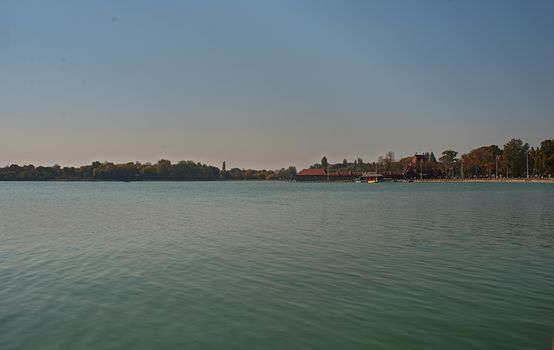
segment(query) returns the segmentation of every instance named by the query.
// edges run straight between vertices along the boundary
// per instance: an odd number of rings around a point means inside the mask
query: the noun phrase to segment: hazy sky
[[[319,161],[323,155],[336,162],[358,156],[371,161],[391,149],[398,157],[429,150],[439,153],[447,147],[464,153],[477,146],[503,143],[516,136],[533,145],[547,138],[554,138],[554,1],[501,0],[341,1],[306,0],[244,1],[50,1],[0,0],[0,166],[17,163],[80,165],[96,160],[122,161],[193,160],[220,166],[225,159],[228,167],[280,168],[291,164],[302,167]]]

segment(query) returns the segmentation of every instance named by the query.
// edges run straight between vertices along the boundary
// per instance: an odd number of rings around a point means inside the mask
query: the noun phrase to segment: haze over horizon
[[[503,144],[515,136],[534,146],[554,135],[554,1],[292,1],[158,1],[7,1],[0,2],[0,164],[83,165],[96,160],[117,162],[171,160],[192,160],[219,166],[225,160],[228,167],[274,169],[294,165],[301,168],[319,161],[324,154],[332,162],[359,157],[371,162],[391,149],[399,157],[432,150],[437,154],[448,148],[464,153],[482,145]]]

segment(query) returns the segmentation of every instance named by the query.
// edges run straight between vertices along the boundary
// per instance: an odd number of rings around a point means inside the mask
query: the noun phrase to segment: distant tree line
[[[542,141],[539,147],[531,147],[520,139],[512,139],[501,148],[497,145],[482,146],[458,157],[458,151],[448,150],[443,151],[436,165],[439,175],[444,178],[463,177],[526,177],[528,168],[530,177],[548,177],[554,175],[554,139]],[[322,168],[332,172],[338,171],[343,172],[355,171],[364,172],[376,172],[386,174],[401,174],[407,167],[413,156],[406,157],[396,161],[393,152],[388,152],[385,156],[381,157],[375,162],[365,162],[359,157],[352,161],[345,159],[339,163],[332,163],[324,156],[320,163],[313,164],[310,168]]]
[[[394,152],[390,151],[384,156],[379,157],[377,161],[371,162],[366,162],[360,157],[358,157],[352,161],[345,159],[339,163],[329,163],[326,156],[323,157],[320,163],[317,163],[310,166],[311,169],[323,168],[331,172],[364,172],[393,173],[401,173],[410,161],[411,157],[406,157],[399,160],[395,160]]]
[[[287,168],[282,168],[278,170],[263,170],[245,169],[233,168],[228,171],[221,171],[220,178],[223,180],[293,180],[298,172],[294,166],[291,166]]]
[[[549,177],[554,175],[554,140],[545,140],[537,147],[530,147],[528,143],[524,143],[521,139],[512,139],[501,148],[497,145],[481,146],[457,158],[457,152],[450,150],[444,151],[439,159],[441,165],[445,174],[449,177],[494,177],[496,176],[505,178],[510,177],[526,177],[528,173],[530,177]]]
[[[262,170],[231,168],[227,171],[225,161],[221,169],[213,166],[191,161],[181,161],[175,164],[163,159],[154,164],[134,162],[116,164],[109,162],[95,162],[90,165],[74,167],[20,165],[11,165],[0,169],[0,181],[91,180],[136,181],[158,180],[171,181],[255,180],[293,180],[298,172],[294,166],[277,170]],[[523,177],[528,175],[534,177],[548,177],[554,175],[554,139],[542,141],[539,147],[531,147],[520,139],[512,139],[501,148],[497,145],[482,146],[458,157],[458,152],[453,150],[443,151],[436,164],[442,177],[448,178],[457,177]],[[376,172],[386,174],[400,174],[406,169],[412,158],[411,156],[396,160],[392,151],[374,162],[365,162],[359,157],[350,162],[346,159],[338,163],[332,163],[324,156],[319,163],[314,164],[309,168],[321,168],[334,172]]]
[[[292,167],[278,170],[247,170],[235,168],[228,171],[204,164],[191,161],[183,161],[173,164],[168,160],[163,159],[154,164],[134,162],[116,164],[109,162],[95,162],[89,165],[79,167],[43,166],[26,165],[22,166],[12,165],[0,168],[0,181],[18,181],[79,180],[128,181],[203,181],[226,180],[292,180],[296,174],[296,168]]]

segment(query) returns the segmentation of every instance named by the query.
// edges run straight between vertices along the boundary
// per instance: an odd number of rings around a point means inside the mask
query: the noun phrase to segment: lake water
[[[554,185],[545,184],[309,184],[272,182],[150,183],[14,183],[0,182],[0,349],[450,349],[551,349],[554,323]]]

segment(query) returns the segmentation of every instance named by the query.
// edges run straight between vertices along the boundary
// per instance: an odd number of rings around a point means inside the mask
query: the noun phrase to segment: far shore
[[[386,179],[383,181],[379,181],[379,183],[529,183],[554,184],[554,177],[552,178],[511,178],[507,179],[481,178],[471,178],[461,179],[457,178],[447,179],[415,179],[411,180],[405,179]],[[113,180],[91,179],[61,179],[39,180],[0,180],[0,183],[17,182],[111,182],[115,183],[120,182],[133,182],[137,183],[144,182],[298,182],[294,180],[286,180],[274,179],[270,180],[256,179],[243,179],[239,180],[229,179],[225,180],[221,179],[217,180]],[[350,181],[297,181],[300,183],[354,183],[356,182]]]
[[[413,182],[422,183],[435,183],[439,182],[458,183],[547,183],[554,184],[554,178],[510,178],[506,179],[482,178],[467,178],[465,179],[414,179]]]

